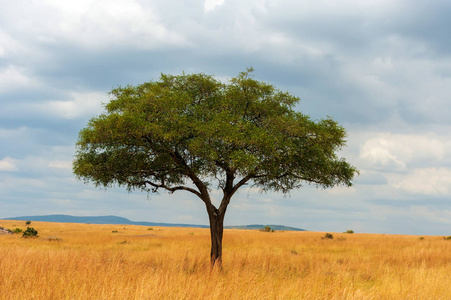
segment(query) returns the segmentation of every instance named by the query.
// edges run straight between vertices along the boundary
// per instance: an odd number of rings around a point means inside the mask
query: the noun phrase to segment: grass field
[[[21,234],[0,236],[0,299],[222,299],[451,299],[451,241],[435,236],[425,236],[423,240],[418,236],[334,233],[334,240],[321,239],[325,233],[315,232],[275,232],[271,233],[245,230],[225,230],[224,239],[223,270],[210,269],[209,256],[209,229],[152,227],[139,226],[71,224],[32,222],[30,226],[38,230],[39,238],[21,238]],[[0,221],[0,227],[26,229],[25,221]]]

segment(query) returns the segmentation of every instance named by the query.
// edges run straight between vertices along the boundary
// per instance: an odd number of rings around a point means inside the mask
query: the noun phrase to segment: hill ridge
[[[170,223],[140,221],[132,221],[126,218],[112,215],[100,216],[76,216],[61,214],[51,214],[53,215],[29,216],[23,216],[8,218],[3,218],[6,220],[15,220],[51,222],[64,223],[87,223],[91,224],[134,225],[151,226],[174,227],[186,227],[205,228],[209,228],[209,226],[205,225]],[[268,225],[252,224],[250,225],[224,226],[227,229],[250,229],[252,230],[261,229],[267,226],[274,230],[299,231],[305,231],[305,229],[281,225]]]

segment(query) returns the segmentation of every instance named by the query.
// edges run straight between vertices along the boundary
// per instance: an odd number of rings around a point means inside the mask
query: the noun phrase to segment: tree
[[[104,187],[125,186],[129,191],[138,190],[154,193],[164,189],[170,193],[181,191],[191,192],[202,200],[208,212],[211,236],[211,264],[221,265],[224,216],[233,195],[244,185],[258,187],[262,191],[273,191],[286,193],[301,186],[304,182],[325,188],[341,185],[350,186],[357,170],[343,159],[338,158],[336,152],[345,145],[346,130],[329,117],[318,121],[313,121],[307,116],[292,109],[299,99],[268,84],[254,80],[250,75],[253,70],[249,69],[223,84],[212,76],[202,74],[162,75],[158,81],[152,81],[135,86],[118,87],[110,92],[111,100],[106,104],[104,113],[91,119],[86,127],[80,131],[73,167],[73,171],[79,179]],[[216,186],[224,192],[218,208],[212,203],[210,193]]]

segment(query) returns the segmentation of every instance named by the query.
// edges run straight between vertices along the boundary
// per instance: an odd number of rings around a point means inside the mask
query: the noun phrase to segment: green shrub
[[[27,227],[27,228],[23,233],[22,237],[37,237],[38,231],[36,230],[32,227]]]
[[[328,233],[326,233],[324,237],[320,238],[323,239],[333,239],[334,238],[332,234]]]
[[[265,232],[274,232],[273,228],[272,230],[270,226],[265,226],[264,228],[260,229],[260,231]]]
[[[444,240],[451,240],[451,236],[447,236],[449,237],[443,237]]]
[[[21,233],[22,231],[23,230],[19,228],[15,228],[13,231],[13,233]]]
[[[355,232],[352,230],[348,230],[345,232],[344,233],[352,234]]]
[[[24,224],[29,225],[31,224],[31,221],[27,220],[29,221],[25,221],[27,222]]]
[[[421,237],[418,239],[423,240],[424,240],[424,237]]]

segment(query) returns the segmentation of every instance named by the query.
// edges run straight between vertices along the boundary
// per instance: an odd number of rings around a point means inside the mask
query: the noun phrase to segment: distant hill
[[[24,216],[11,218],[7,218],[4,220],[23,220],[48,222],[67,223],[78,223],[101,224],[109,224],[132,225],[153,226],[176,227],[190,227],[203,228],[207,228],[209,227],[204,225],[184,224],[160,223],[153,222],[137,221],[139,222],[132,221],[126,218],[115,216],[82,216],[60,215],[44,215],[42,216]]]
[[[205,228],[209,228],[209,226],[204,225],[186,224],[166,223],[162,223],[139,221],[132,221],[126,218],[115,216],[82,216],[60,215],[44,215],[42,216],[26,216],[7,218],[4,220],[15,220],[51,222],[62,223],[78,223],[101,224],[109,224],[132,225],[152,226],[171,227],[182,227]],[[225,228],[232,229],[243,229],[256,230],[261,229],[267,226],[274,230],[295,231],[306,231],[303,229],[280,225],[259,225],[255,224],[253,225],[229,226],[225,226]]]

